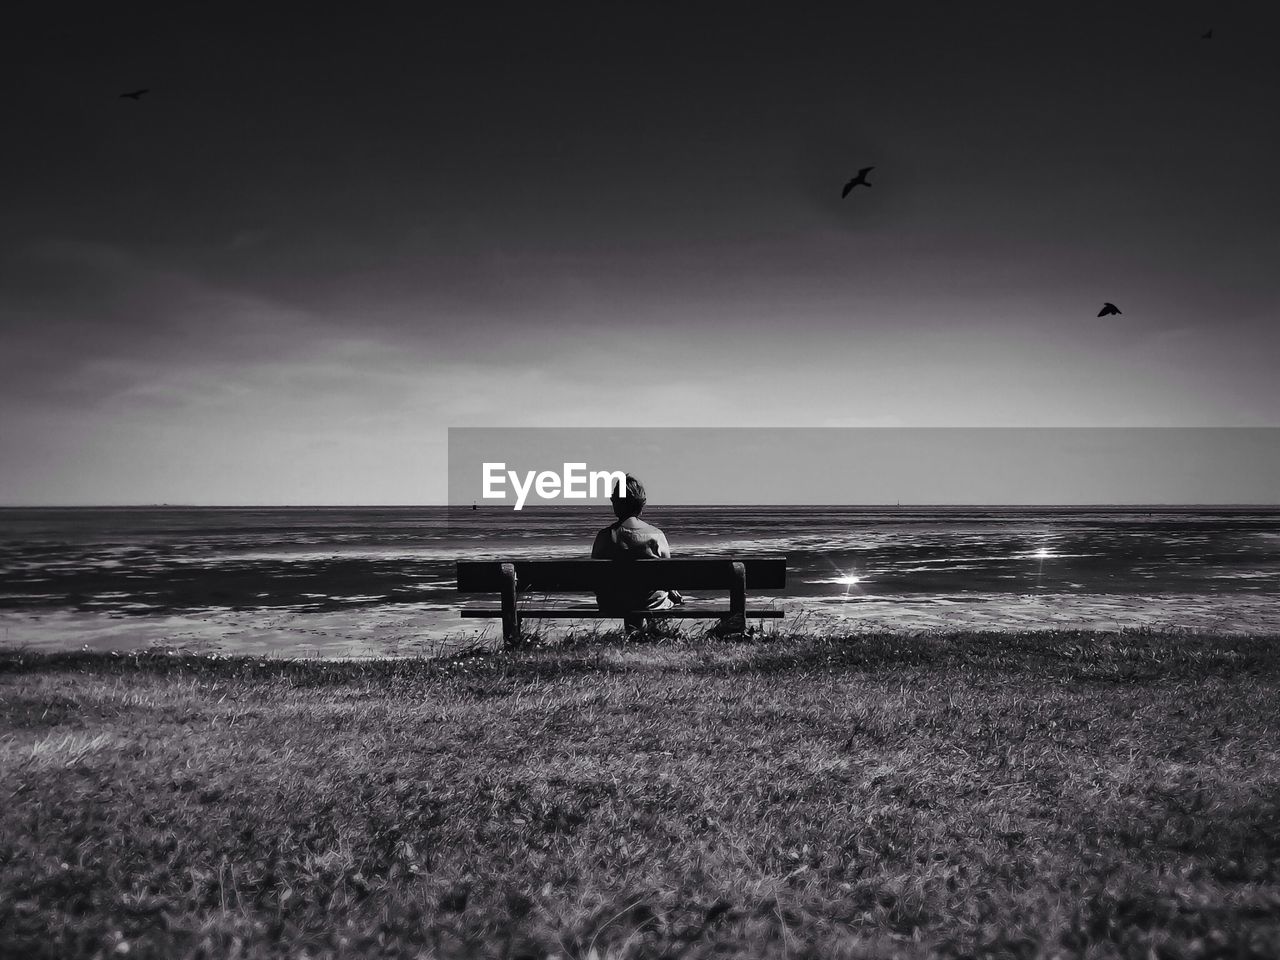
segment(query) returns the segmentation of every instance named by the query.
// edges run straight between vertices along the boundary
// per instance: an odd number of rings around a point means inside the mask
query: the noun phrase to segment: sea
[[[458,596],[454,563],[460,559],[586,557],[596,531],[612,520],[606,509],[574,506],[535,509],[416,507],[336,508],[0,508],[0,646],[7,650],[164,650],[288,657],[428,656],[497,643],[497,622],[461,618],[463,604],[492,606],[495,599]],[[1280,509],[1256,507],[1035,507],[653,506],[644,516],[666,532],[674,554],[694,556],[786,556],[789,577],[785,590],[752,592],[751,604],[783,609],[784,619],[764,622],[765,630],[846,633],[887,630],[1167,629],[1280,635]],[[550,621],[534,627],[546,637],[601,628],[593,621]],[[689,603],[723,607],[725,597],[698,594]],[[686,621],[686,630],[704,629],[706,621]],[[588,597],[557,598],[572,605]]]

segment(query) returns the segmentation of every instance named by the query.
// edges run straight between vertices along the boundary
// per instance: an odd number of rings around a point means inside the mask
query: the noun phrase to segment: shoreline
[[[303,611],[274,608],[239,610],[220,608],[162,614],[107,613],[61,609],[0,612],[0,646],[44,650],[136,650],[159,646],[211,653],[325,658],[440,655],[461,647],[500,643],[498,622],[462,620],[458,605],[404,604],[359,606],[329,611]],[[787,618],[766,625],[769,635],[942,631],[1016,632],[1077,629],[1105,632],[1123,629],[1178,630],[1227,635],[1280,632],[1280,594],[1235,592],[1216,595],[1064,594],[959,594],[919,597],[780,598],[761,595],[760,602],[785,609]],[[610,634],[618,629],[617,621],[546,621],[532,624],[534,631],[549,637]],[[710,623],[684,625],[684,634],[697,638]]]

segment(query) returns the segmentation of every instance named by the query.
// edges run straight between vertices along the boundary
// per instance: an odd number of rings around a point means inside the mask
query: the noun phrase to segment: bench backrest
[[[739,561],[745,568],[747,587],[762,589],[786,587],[786,557],[756,557],[702,558],[680,558],[628,561],[577,559],[553,560],[475,561],[457,561],[457,590],[464,593],[499,592],[503,584],[501,568],[505,561],[514,564],[519,589],[538,591],[586,591],[632,586],[649,589],[727,589],[733,581],[732,564]]]

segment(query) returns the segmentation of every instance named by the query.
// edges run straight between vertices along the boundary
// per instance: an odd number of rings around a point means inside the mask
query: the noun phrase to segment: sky
[[[1033,4],[976,4],[682,4],[364,5],[329,14],[314,8],[32,5],[5,16],[0,174],[0,503],[380,504],[445,502],[449,427],[961,427],[1280,426],[1280,129],[1272,117],[1280,95],[1280,12],[1266,3]],[[865,165],[872,185],[840,198],[842,184]],[[1123,314],[1096,317],[1106,300]]]

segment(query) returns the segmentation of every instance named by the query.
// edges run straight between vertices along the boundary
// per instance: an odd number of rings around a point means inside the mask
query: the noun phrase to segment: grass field
[[[863,957],[1280,957],[1280,642],[1275,638],[1045,633],[603,644],[448,661],[306,662],[161,656],[0,654],[0,954],[17,957],[138,956]]]

